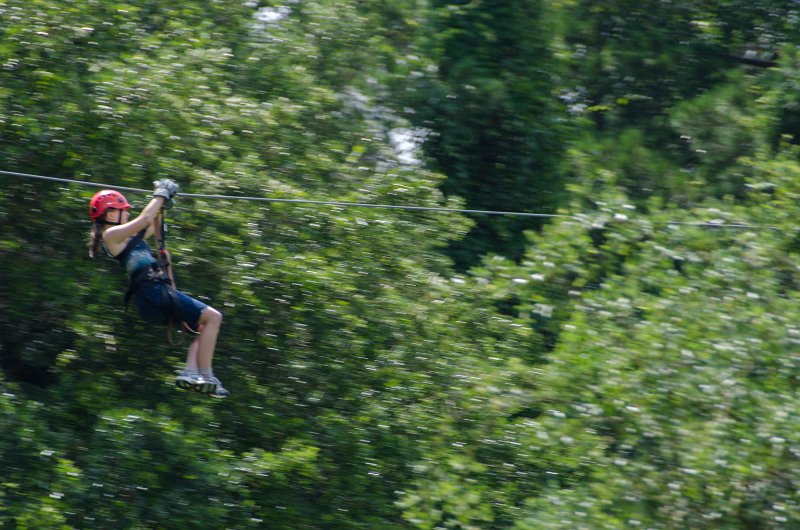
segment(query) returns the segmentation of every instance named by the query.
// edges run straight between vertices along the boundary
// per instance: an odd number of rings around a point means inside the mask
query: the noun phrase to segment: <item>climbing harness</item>
[[[165,234],[167,230],[164,211],[162,208],[158,220],[153,226],[156,239],[158,243],[156,262],[135,271],[130,278],[130,284],[124,295],[124,304],[126,308],[138,290],[156,285],[160,286],[163,321],[167,326],[167,339],[170,345],[177,346],[183,344],[183,337],[176,343],[173,339],[173,330],[179,322],[179,331],[184,330],[193,334],[200,335],[199,331],[193,329],[181,318],[181,303],[178,295],[170,256],[165,243]],[[120,262],[123,267],[130,254],[144,238],[147,231],[146,227],[129,239],[124,248],[117,256],[110,255]]]
[[[170,345],[179,345],[183,344],[183,338],[176,344],[173,339],[172,335],[176,322],[180,322],[177,331],[184,331],[196,335],[200,335],[201,331],[192,329],[181,317],[180,305],[171,257],[165,243],[168,226],[166,222],[166,209],[162,207],[159,216],[159,222],[154,224],[155,236],[158,244],[157,255],[157,267],[161,273],[164,286],[162,290],[162,300],[167,328],[167,339]]]

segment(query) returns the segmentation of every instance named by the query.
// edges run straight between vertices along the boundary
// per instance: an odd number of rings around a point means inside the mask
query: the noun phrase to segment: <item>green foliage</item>
[[[572,108],[588,111],[599,129],[623,129],[633,126],[647,128],[649,132],[663,138],[664,114],[674,104],[686,98],[694,97],[725,79],[725,73],[738,64],[738,58],[754,53],[772,56],[780,50],[782,43],[796,42],[796,19],[789,4],[768,0],[748,3],[738,2],[701,2],[695,3],[648,1],[644,2],[578,0],[561,2],[559,33],[559,55],[570,69]]]
[[[777,186],[775,195],[754,195],[745,208],[726,203],[693,210],[665,210],[645,216],[637,214],[622,194],[591,195],[597,208],[584,219],[559,221],[539,235],[520,266],[504,261],[488,261],[482,276],[496,278],[495,298],[519,300],[514,309],[521,316],[530,311],[550,324],[558,338],[537,381],[536,403],[545,403],[555,421],[536,419],[534,423],[559,445],[576,448],[575,459],[587,465],[581,481],[531,497],[514,528],[617,528],[633,526],[664,528],[784,528],[797,518],[796,486],[798,469],[792,438],[796,359],[790,353],[796,340],[797,270],[793,248],[796,213],[797,164],[794,153],[785,153],[775,160],[754,159],[745,162],[754,173]],[[692,222],[702,220],[762,224],[762,229],[748,230],[670,225],[676,221]]]
[[[761,100],[762,107],[768,120],[766,128],[770,144],[776,148],[782,144],[788,136],[795,145],[800,137],[800,115],[798,115],[797,89],[798,77],[798,54],[795,46],[787,45],[781,48],[781,55],[778,62],[778,67],[762,82],[767,89]]]
[[[171,213],[170,247],[175,258],[179,287],[221,309],[225,317],[215,368],[236,397],[223,404],[173,390],[169,376],[184,352],[165,348],[162,330],[148,327],[120,306],[124,280],[112,262],[85,257],[86,203],[93,190],[11,178],[4,181],[0,204],[0,324],[2,371],[14,384],[4,415],[2,507],[0,525],[22,528],[179,528],[201,521],[232,528],[403,527],[402,488],[427,488],[418,464],[435,452],[456,459],[456,440],[471,447],[488,420],[483,407],[504,417],[519,408],[516,380],[525,381],[524,366],[513,358],[536,338],[533,332],[498,315],[476,287],[456,282],[441,249],[469,228],[466,219],[442,214],[180,199]],[[390,113],[380,116],[378,98],[356,79],[375,68],[360,40],[385,38],[368,24],[380,9],[346,20],[331,2],[304,3],[259,30],[266,41],[255,37],[251,12],[239,6],[222,21],[218,5],[201,2],[160,6],[146,2],[112,7],[20,3],[3,6],[2,87],[0,126],[4,159],[13,169],[147,188],[156,177],[169,176],[195,192],[456,207],[437,190],[442,177],[420,167],[399,163],[385,130],[406,123]],[[485,388],[479,375],[494,372],[498,391]],[[433,428],[439,420],[454,424],[445,433]],[[462,423],[476,427],[466,438]]]
[[[441,188],[447,193],[463,197],[470,209],[550,212],[560,200],[560,162],[566,125],[553,92],[557,67],[551,56],[546,8],[543,2],[532,0],[465,2],[433,2],[427,55],[432,56],[437,66],[419,74],[410,99],[417,113],[412,117],[415,124],[430,129],[431,135],[425,145],[426,152],[447,177]],[[477,216],[475,228],[464,240],[453,245],[450,254],[460,269],[474,264],[489,250],[515,256],[522,254],[521,230],[537,226],[528,219]]]
[[[711,191],[718,196],[742,193],[744,181],[737,164],[740,157],[753,155],[768,148],[768,139],[764,132],[768,127],[768,117],[763,113],[758,113],[755,108],[757,99],[762,91],[753,80],[737,74],[725,84],[698,97],[676,106],[671,115],[674,129],[679,133],[691,152],[687,165],[690,169],[690,178],[696,182],[703,183],[704,193]]]
[[[189,192],[489,209],[552,211],[562,216],[520,237],[525,223],[436,213],[177,197],[168,238],[181,288],[225,313],[215,368],[234,395],[224,403],[173,389],[171,376],[185,352],[165,346],[162,329],[147,326],[120,305],[125,280],[110,260],[86,258],[86,202],[95,189],[0,176],[0,528],[366,528],[395,529],[688,528],[792,528],[799,521],[796,422],[797,346],[800,165],[796,147],[796,18],[784,3],[545,2],[305,2],[277,5],[255,2],[20,2],[0,3],[0,149],[5,169],[142,188],[167,175]],[[777,69],[757,70],[729,60],[754,46],[759,51],[781,50]],[[401,157],[391,135],[404,128],[427,137],[417,161]]]

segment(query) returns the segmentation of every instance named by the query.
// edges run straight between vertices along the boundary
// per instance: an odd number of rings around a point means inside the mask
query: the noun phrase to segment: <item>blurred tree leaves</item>
[[[786,3],[474,2],[149,2],[39,2],[0,3],[0,147],[4,168],[148,189],[153,179],[168,175],[190,192],[400,204],[556,212],[565,215],[520,237],[526,223],[434,213],[182,198],[171,212],[169,239],[181,287],[225,313],[216,367],[235,396],[223,403],[173,390],[170,375],[185,354],[120,306],[124,280],[112,262],[85,258],[87,188],[3,177],[0,209],[0,526],[19,528],[176,528],[194,525],[234,528],[788,528],[797,522],[796,347],[798,153],[796,149],[796,13]],[[734,60],[749,50],[775,58],[776,68],[752,68]],[[398,140],[424,139],[422,152],[401,153]],[[752,224],[753,230],[691,225]]]
[[[642,216],[622,192],[612,192],[613,178],[603,188],[573,187],[576,197],[586,196],[576,219],[557,221],[540,235],[530,237],[532,245],[520,265],[504,260],[488,260],[478,274],[493,281],[496,299],[517,301],[513,313],[533,319],[533,325],[557,335],[539,378],[534,401],[552,408],[546,431],[555,446],[580,447],[574,458],[586,464],[581,481],[533,497],[514,528],[620,528],[625,526],[715,528],[783,528],[797,517],[794,491],[798,470],[790,436],[796,379],[794,350],[797,272],[793,247],[795,224],[783,215],[796,209],[784,199],[794,194],[798,165],[795,151],[788,150],[769,160],[760,157],[740,160],[740,172],[747,168],[781,190],[776,193],[753,191],[742,204],[706,202],[703,208],[662,210]],[[689,226],[704,219],[712,223],[743,223],[761,227],[754,230]]]
[[[410,118],[414,123],[431,131],[424,150],[447,177],[442,186],[445,193],[463,197],[471,209],[551,212],[561,199],[562,154],[563,140],[568,129],[563,110],[554,93],[560,66],[553,60],[551,48],[551,16],[544,2],[528,0],[496,2],[433,2],[428,39],[424,50],[436,65],[418,73],[409,97],[415,112]],[[476,227],[462,240],[452,244],[449,252],[460,269],[475,264],[480,256],[490,251],[517,257],[522,253],[521,230],[537,226],[536,222],[521,218],[476,216]]]
[[[464,414],[482,423],[499,421],[518,407],[514,381],[526,379],[516,351],[527,349],[536,334],[499,316],[479,291],[456,283],[441,249],[469,228],[466,219],[444,214],[314,207],[234,201],[177,200],[169,238],[181,288],[221,309],[226,316],[217,356],[217,372],[238,397],[223,404],[172,390],[170,376],[184,352],[165,348],[162,330],[149,328],[120,306],[124,280],[110,261],[85,258],[86,201],[94,190],[26,180],[7,180],[0,200],[0,307],[4,433],[14,437],[3,441],[0,456],[5,464],[1,522],[16,527],[182,527],[197,521],[230,527],[379,527],[404,526],[399,497],[428,452],[461,453],[450,443]],[[128,3],[109,5],[8,2],[2,6],[0,144],[8,169],[146,188],[154,178],[167,176],[194,192],[458,207],[458,199],[446,200],[438,189],[442,176],[399,160],[386,132],[407,123],[382,105],[378,93],[360,79],[377,69],[362,41],[384,39],[370,21],[383,18],[380,6],[344,16],[333,2],[295,4],[259,26],[254,5],[227,10],[219,3]],[[490,406],[501,418],[484,415],[470,397],[486,393],[479,375],[497,370],[501,399]],[[433,427],[442,418],[455,424],[445,435]],[[147,200],[130,192],[135,204]]]

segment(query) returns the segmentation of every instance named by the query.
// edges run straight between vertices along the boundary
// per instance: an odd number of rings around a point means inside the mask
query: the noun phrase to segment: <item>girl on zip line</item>
[[[154,257],[145,239],[153,237],[160,238],[162,209],[171,207],[178,188],[176,183],[168,179],[156,181],[152,200],[135,219],[130,220],[130,205],[122,194],[113,190],[103,190],[96,193],[90,201],[90,218],[94,222],[90,236],[89,256],[95,258],[101,243],[107,254],[119,261],[131,282],[125,297],[125,303],[133,296],[140,315],[146,321],[171,325],[173,321],[180,322],[191,331],[197,334],[188,351],[185,367],[175,380],[176,387],[190,389],[218,398],[225,398],[230,394],[212,372],[212,361],[222,318],[221,312],[175,289],[168,267],[160,264]]]

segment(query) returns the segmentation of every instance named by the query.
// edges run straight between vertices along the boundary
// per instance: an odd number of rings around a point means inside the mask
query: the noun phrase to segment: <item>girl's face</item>
[[[106,221],[110,223],[117,224],[123,224],[127,222],[130,216],[129,212],[126,210],[117,209],[113,208],[109,208],[106,212]]]

